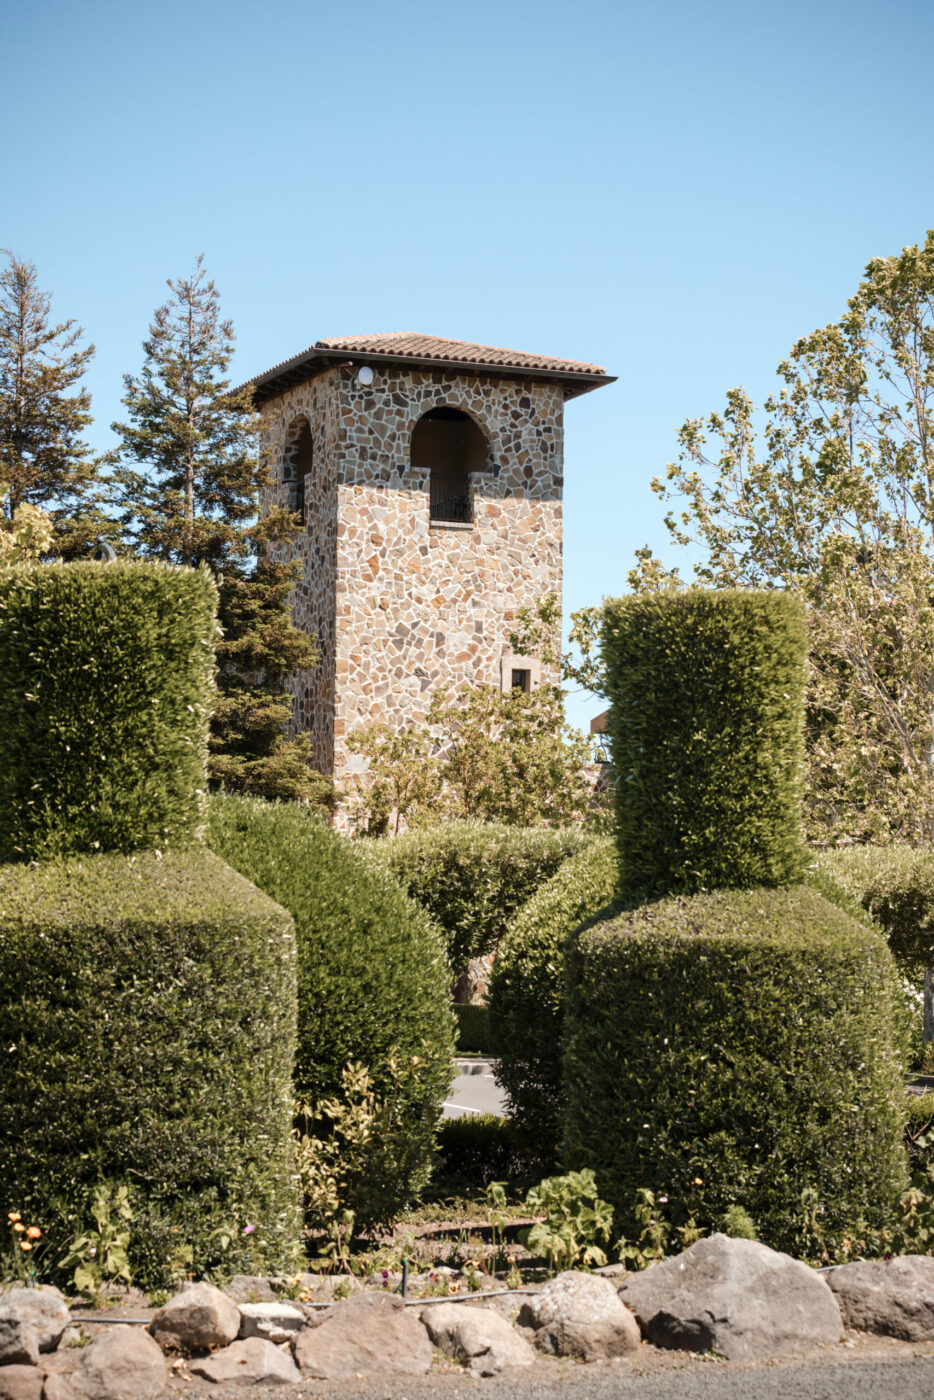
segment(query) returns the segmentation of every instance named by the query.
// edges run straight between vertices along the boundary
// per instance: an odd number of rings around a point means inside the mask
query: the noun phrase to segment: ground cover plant
[[[409,899],[389,873],[365,860],[358,849],[301,806],[221,795],[210,800],[207,838],[213,850],[293,915],[298,939],[298,1032],[294,1093],[310,1109],[325,1101],[342,1100],[343,1079],[349,1065],[366,1065],[377,1108],[368,1150],[345,1183],[341,1208],[353,1210],[358,1224],[389,1219],[416,1196],[429,1175],[441,1103],[450,1085],[454,1020],[449,1008],[450,974],[442,938],[422,909]]]
[[[801,882],[806,870],[800,807],[805,639],[803,608],[789,595],[692,591],[618,600],[605,607],[604,651],[613,703],[609,725],[616,769],[619,858],[626,891],[615,910],[584,928],[569,950],[569,994],[565,1019],[565,1164],[592,1168],[625,1236],[638,1234],[640,1191],[666,1200],[673,1225],[705,1230],[741,1205],[766,1244],[820,1257],[851,1246],[891,1222],[905,1180],[900,993],[894,961],[880,934]]]

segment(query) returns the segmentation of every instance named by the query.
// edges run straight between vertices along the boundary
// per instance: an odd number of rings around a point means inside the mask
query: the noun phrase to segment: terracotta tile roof
[[[407,332],[394,332],[322,339],[298,355],[276,365],[251,381],[257,402],[261,403],[345,360],[373,360],[379,363],[407,361],[434,368],[474,366],[484,372],[506,376],[519,374],[545,378],[556,378],[564,382],[566,397],[572,397],[614,380],[602,367],[592,364]]]

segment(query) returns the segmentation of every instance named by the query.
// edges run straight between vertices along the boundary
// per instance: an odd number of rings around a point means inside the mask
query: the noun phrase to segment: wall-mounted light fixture
[[[373,384],[374,380],[374,372],[372,368],[368,366],[361,366],[358,371],[356,377],[358,384],[363,387],[367,387]]]

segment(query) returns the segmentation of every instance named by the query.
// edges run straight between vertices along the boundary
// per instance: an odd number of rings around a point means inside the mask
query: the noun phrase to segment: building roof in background
[[[565,398],[571,398],[614,381],[602,367],[588,363],[405,332],[394,332],[321,339],[306,350],[251,380],[257,404],[261,404],[285,392],[290,388],[340,364],[402,364],[430,369],[466,370],[503,377],[554,380],[563,383]]]

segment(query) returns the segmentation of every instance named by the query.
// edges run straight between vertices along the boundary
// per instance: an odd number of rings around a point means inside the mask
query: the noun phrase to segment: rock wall
[[[534,605],[545,592],[560,592],[563,466],[563,394],[560,386],[497,378],[378,367],[373,385],[360,386],[354,368],[335,369],[278,397],[264,407],[277,500],[287,501],[291,458],[303,416],[311,423],[315,462],[305,484],[307,527],[300,547],[305,569],[293,602],[296,623],[317,633],[323,656],[313,674],[295,677],[296,727],[312,732],[317,762],[339,780],[362,770],[361,759],[346,752],[346,735],[376,719],[398,726],[424,721],[433,689],[471,682],[500,683],[511,683],[508,636],[520,605]],[[475,419],[489,445],[488,469],[469,474],[472,523],[441,523],[429,519],[429,469],[410,466],[411,435],[422,414],[441,406],[459,409]]]

